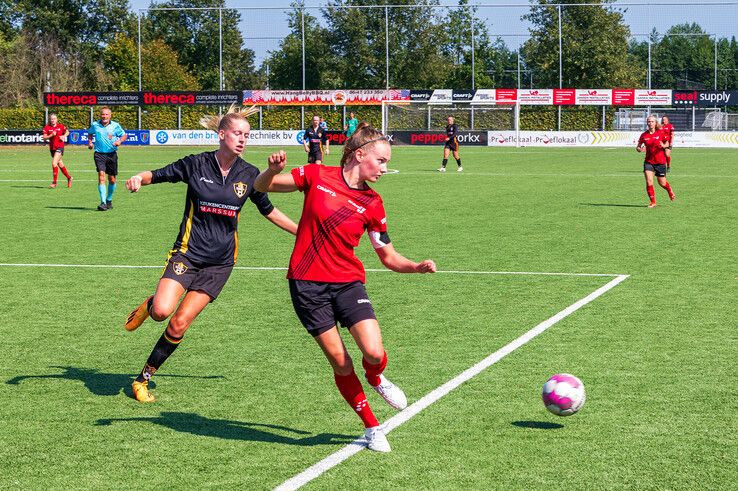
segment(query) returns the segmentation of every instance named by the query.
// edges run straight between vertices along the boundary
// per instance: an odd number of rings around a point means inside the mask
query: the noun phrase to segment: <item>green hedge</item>
[[[305,124],[300,121],[301,107],[281,107],[267,106],[262,109],[262,129],[301,129],[308,124],[314,113],[323,116],[331,129],[343,129],[343,109],[339,106],[305,106]],[[602,108],[598,106],[568,106],[562,108],[561,130],[600,130],[602,125]],[[0,108],[0,129],[36,129],[44,126],[44,109],[16,109]],[[526,106],[521,109],[520,130],[555,130],[557,126],[557,108],[548,106]],[[513,111],[499,108],[479,108],[475,110],[474,129],[508,130],[514,128]],[[172,107],[151,106],[142,108],[142,128],[155,129],[177,129],[177,109]],[[393,129],[421,130],[427,128],[427,113],[422,110],[411,110],[407,108],[392,108],[391,125]],[[71,129],[81,129],[89,127],[90,111],[88,107],[54,108],[62,123]],[[447,115],[453,115],[461,129],[469,129],[471,125],[470,111],[466,109],[451,109],[447,111],[433,111],[431,118],[431,129],[444,129]],[[219,107],[183,107],[181,111],[181,129],[198,129],[200,117],[207,114],[217,114]],[[355,106],[346,108],[346,115],[353,110],[360,121],[367,121],[374,127],[381,127],[381,106]],[[132,107],[112,107],[113,118],[125,128],[134,129],[138,127],[138,110]],[[611,107],[606,110],[606,129],[612,129],[616,109]],[[258,114],[250,117],[252,128],[259,128]],[[99,117],[99,108],[95,108],[94,117]]]

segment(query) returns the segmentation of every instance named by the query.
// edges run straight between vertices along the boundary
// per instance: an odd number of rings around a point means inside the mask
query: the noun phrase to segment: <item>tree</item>
[[[194,73],[201,87],[206,90],[219,90],[221,86],[219,78],[220,74],[220,12],[222,16],[222,39],[223,87],[227,90],[239,89],[256,82],[259,77],[254,68],[254,51],[243,48],[243,38],[238,26],[241,17],[239,11],[225,8],[225,0],[172,0],[167,2],[151,4],[151,8],[170,8],[174,10],[150,10],[145,23],[146,31],[143,42],[148,43],[153,39],[161,39],[175,51],[181,63]],[[187,8],[210,8],[205,10],[187,10]]]
[[[487,88],[499,86],[514,86],[514,78],[507,76],[507,72],[516,67],[515,55],[507,47],[502,39],[498,37],[492,40],[487,25],[476,16],[477,7],[468,7],[468,0],[460,0],[458,9],[450,10],[444,23],[447,27],[447,43],[444,47],[443,52],[452,62],[453,68],[444,84],[448,87],[463,88],[471,88],[472,59],[471,52],[472,22],[474,29],[474,81],[475,88]],[[513,85],[505,82],[512,79]]]
[[[714,39],[696,23],[685,23],[670,27],[653,48],[652,55],[652,65],[654,69],[654,86],[668,88],[680,88],[697,89],[712,88],[714,83]]]
[[[292,10],[288,12],[288,24],[291,31],[281,43],[279,49],[270,53],[269,57],[264,64],[270,66],[269,87],[276,89],[286,89],[299,90],[303,88],[302,81],[302,25],[304,21],[305,39],[305,89],[315,89],[343,87],[343,83],[337,72],[338,60],[327,41],[330,34],[328,30],[320,26],[317,18],[311,15],[306,11],[301,11],[298,4],[293,4]]]
[[[199,84],[197,80],[184,66],[180,64],[177,56],[163,40],[155,40],[142,47],[142,89],[147,90],[157,90],[161,91],[176,90],[199,90]],[[128,36],[120,35],[106,47],[103,57],[103,63],[106,71],[113,74],[113,89],[121,91],[137,91],[139,86],[138,81],[138,56],[136,42]]]
[[[643,77],[637,68],[629,64],[628,53],[630,31],[623,21],[622,13],[610,6],[608,1],[602,1],[597,4],[561,6],[563,86],[573,88],[624,87],[635,86]],[[534,25],[530,28],[531,38],[522,46],[526,64],[534,70],[539,86],[559,87],[559,66],[558,9],[547,0],[540,0],[538,4],[531,7],[531,12],[523,17]]]

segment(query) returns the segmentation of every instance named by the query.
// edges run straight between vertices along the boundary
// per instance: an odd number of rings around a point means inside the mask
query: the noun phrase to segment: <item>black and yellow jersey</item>
[[[304,139],[309,145],[309,152],[321,152],[327,141],[327,134],[325,129],[320,127],[316,129],[311,126],[305,129]]]
[[[226,177],[222,176],[214,151],[188,156],[162,168],[152,171],[153,176],[152,183],[171,182],[184,182],[188,184],[184,213],[178,236],[172,250],[183,253],[192,260],[204,264],[230,265],[235,263],[238,251],[238,237],[237,230],[241,209],[247,199],[251,199],[262,215],[269,215],[274,208],[267,195],[254,190],[253,184],[260,171],[257,168],[238,157]]]
[[[446,135],[448,139],[446,142],[446,146],[450,146],[453,150],[458,148],[458,128],[456,124],[450,124],[446,126]]]

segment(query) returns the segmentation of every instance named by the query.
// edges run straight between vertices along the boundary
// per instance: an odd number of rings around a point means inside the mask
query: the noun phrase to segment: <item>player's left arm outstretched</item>
[[[376,248],[376,239],[371,240],[375,243],[375,252],[384,266],[392,271],[400,273],[435,273],[437,269],[435,262],[429,259],[419,262],[415,262],[405,257],[396,251],[393,245],[389,243]]]

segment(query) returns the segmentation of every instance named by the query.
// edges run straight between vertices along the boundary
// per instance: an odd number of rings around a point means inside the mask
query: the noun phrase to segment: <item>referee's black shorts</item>
[[[94,161],[98,172],[104,172],[108,175],[117,176],[118,172],[118,159],[117,152],[104,153],[98,152],[94,152]]]
[[[289,279],[289,285],[293,306],[298,317],[303,325],[312,336],[317,336],[330,329],[339,323],[343,326],[348,328],[363,320],[376,318],[373,308],[363,284],[359,281],[344,283],[336,283],[318,282]]]

